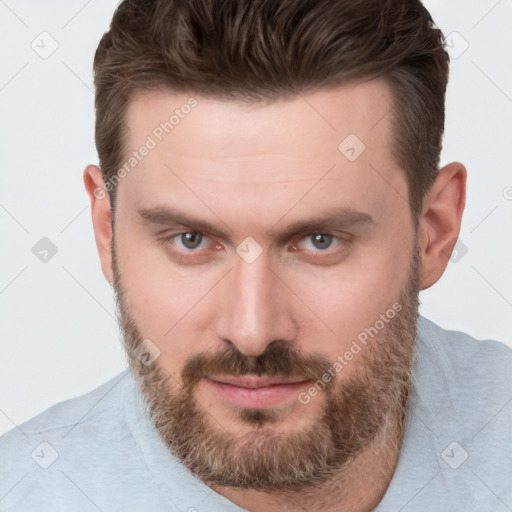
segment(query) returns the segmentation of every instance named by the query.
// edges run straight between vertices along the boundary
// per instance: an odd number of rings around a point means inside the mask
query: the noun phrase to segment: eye
[[[203,234],[195,232],[185,232],[183,233],[179,233],[170,237],[178,248],[182,249],[186,251],[192,251],[196,249],[203,249],[207,247],[205,243],[205,247],[201,247],[201,246],[205,240],[205,238]]]
[[[314,233],[316,234],[311,234],[303,238],[306,242],[304,249],[316,252],[323,252],[332,247],[335,238],[333,235],[320,233]]]

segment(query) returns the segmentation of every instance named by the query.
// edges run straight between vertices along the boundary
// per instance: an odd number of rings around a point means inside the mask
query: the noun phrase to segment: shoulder
[[[512,503],[512,490],[510,486],[510,475],[512,471],[512,351],[506,344],[493,340],[479,340],[463,332],[444,329],[424,317],[419,317],[416,356],[413,372],[413,384],[409,404],[410,410],[400,459],[388,491],[377,510],[384,512],[396,510],[426,512],[433,510],[501,510],[503,503]]]
[[[418,323],[418,339],[416,372],[414,376],[417,393],[425,404],[429,404],[432,413],[437,416],[440,429],[444,420],[452,419],[448,423],[456,424],[458,431],[468,433],[483,428],[483,422],[493,419],[495,428],[502,421],[502,436],[507,428],[512,428],[512,349],[503,343],[492,339],[479,340],[463,332],[444,329],[427,319],[420,317]]]
[[[468,385],[476,385],[477,383],[486,387],[504,387],[512,391],[512,349],[502,342],[490,339],[479,340],[464,332],[445,329],[425,318],[420,316],[418,320],[418,343],[426,348],[432,358],[437,360],[441,370],[448,382],[456,382]]]
[[[82,460],[84,464],[103,456],[110,450],[115,450],[123,436],[122,416],[119,409],[122,397],[123,386],[131,377],[130,371],[125,371],[87,394],[56,404],[30,420],[12,429],[0,438],[0,496],[6,496],[1,505],[10,510],[8,503],[15,503],[13,510],[19,510],[20,502],[35,493],[39,493],[40,498],[55,496],[55,490],[58,485],[62,489],[71,483],[65,479],[69,469],[75,465],[77,460]],[[36,490],[45,485],[45,494]]]
[[[121,389],[120,383],[129,376],[129,371],[127,370],[89,392],[83,395],[57,403],[31,419],[12,429],[0,438],[0,448],[4,449],[9,443],[12,438],[17,438],[21,435],[30,436],[47,433],[54,435],[63,434],[68,429],[80,423],[92,423],[99,420],[104,420],[104,412],[111,401],[115,399]]]
[[[430,367],[420,372],[425,378],[422,383],[422,389],[418,389],[419,400],[416,410],[423,423],[432,429],[431,445],[435,447],[439,484],[459,500],[470,498],[477,509],[495,509],[500,500],[512,503],[512,491],[509,484],[512,467],[512,350],[505,344],[492,339],[479,340],[463,332],[443,329],[432,322],[422,318],[420,322],[419,346],[427,347],[430,357],[426,357]]]

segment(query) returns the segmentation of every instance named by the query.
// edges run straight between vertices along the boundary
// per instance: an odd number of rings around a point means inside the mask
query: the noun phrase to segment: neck
[[[335,476],[318,487],[298,492],[288,493],[258,491],[215,486],[214,490],[239,506],[253,512],[280,512],[302,510],[322,510],[322,512],[369,512],[374,510],[384,495],[393,476],[398,460],[403,440],[405,417],[403,411],[387,418],[382,430],[364,450],[354,458]]]

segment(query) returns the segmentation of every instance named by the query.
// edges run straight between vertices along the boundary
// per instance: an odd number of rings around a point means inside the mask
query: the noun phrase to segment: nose
[[[277,271],[269,269],[268,260],[263,253],[257,260],[249,264],[241,258],[236,258],[234,267],[222,283],[222,290],[219,298],[222,302],[218,304],[217,327],[217,336],[224,341],[232,343],[242,354],[249,356],[257,356],[263,353],[269,344],[277,340],[292,342],[297,335],[292,309],[293,305],[289,292],[277,276]]]

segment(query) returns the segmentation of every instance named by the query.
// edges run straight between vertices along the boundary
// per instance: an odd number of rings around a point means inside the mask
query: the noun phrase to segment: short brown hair
[[[212,98],[251,101],[270,101],[360,80],[383,77],[389,81],[395,102],[393,121],[393,155],[398,164],[406,172],[411,209],[416,219],[421,209],[423,197],[437,175],[444,127],[444,105],[449,63],[442,33],[435,25],[426,9],[419,0],[124,0],[115,11],[109,30],[101,39],[94,60],[96,95],[96,144],[103,174],[106,181],[114,175],[123,160],[126,110],[135,93],[144,90],[168,88],[177,92],[205,95]],[[115,201],[115,187],[109,194],[113,209]]]

